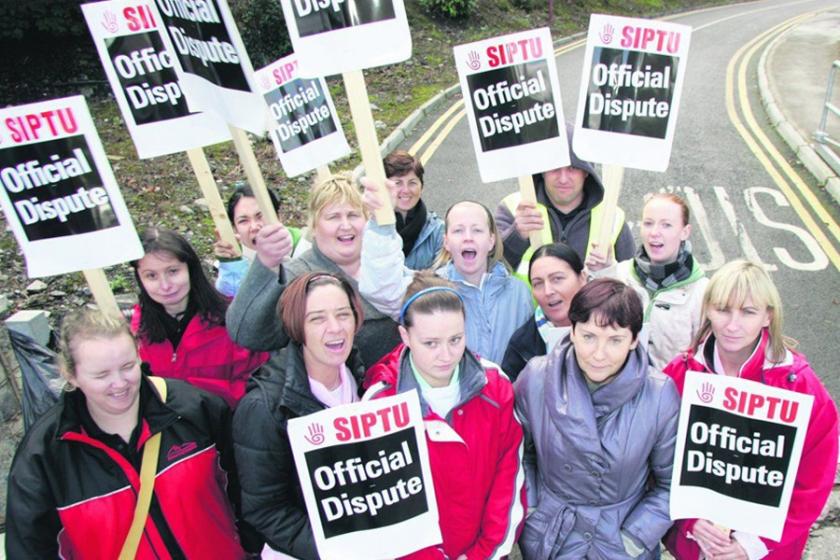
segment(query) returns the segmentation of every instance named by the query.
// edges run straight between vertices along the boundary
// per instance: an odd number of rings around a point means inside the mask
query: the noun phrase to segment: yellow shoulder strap
[[[155,476],[160,447],[161,434],[157,432],[145,442],[140,472],[140,488],[135,508],[133,520],[119,556],[119,560],[134,560],[148,515],[149,508],[155,480]],[[164,378],[149,376],[148,378],[159,394],[161,401],[166,402],[167,387]]]
[[[589,233],[584,261],[588,260],[589,255],[592,247],[592,243],[597,239],[600,233],[601,224],[603,217],[603,203],[600,203],[592,208],[590,216],[590,224]],[[610,246],[611,251],[614,251],[614,247],[621,233],[625,220],[625,213],[620,207],[616,207],[615,216],[611,231]]]

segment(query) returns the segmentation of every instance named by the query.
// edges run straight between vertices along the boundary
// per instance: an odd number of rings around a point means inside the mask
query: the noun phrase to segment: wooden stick
[[[192,166],[203,195],[208,204],[209,210],[216,229],[219,233],[220,239],[232,246],[236,257],[241,256],[240,245],[235,236],[233,228],[227,215],[226,209],[214,179],[208,162],[202,148],[187,149],[187,155]]]
[[[353,121],[366,175],[377,184],[384,186],[379,191],[379,195],[382,206],[375,213],[377,223],[382,225],[395,223],[395,217],[388,190],[384,187],[386,177],[372,115],[363,73],[360,69],[342,74]]]
[[[320,183],[328,179],[332,174],[329,167],[327,165],[323,165],[316,168],[316,179],[318,183]]]
[[[232,125],[229,125],[231,136],[248,181],[253,191],[259,207],[263,215],[263,220],[265,224],[271,224],[280,223],[269,197],[265,182],[249,139],[245,131]]]
[[[518,178],[521,202],[531,203],[536,205],[537,203],[533,178],[531,175],[525,175]],[[531,231],[529,235],[530,244],[532,249],[538,249],[542,244],[542,237],[540,231]]]
[[[100,311],[108,315],[123,318],[120,310],[103,269],[98,268],[96,269],[87,269],[82,271],[93,296]]]
[[[611,250],[612,232],[614,225],[619,195],[621,190],[623,178],[624,167],[617,165],[605,164],[603,167],[602,179],[605,191],[602,203],[603,207],[602,220],[600,230],[598,235],[597,244],[592,251],[607,258]]]

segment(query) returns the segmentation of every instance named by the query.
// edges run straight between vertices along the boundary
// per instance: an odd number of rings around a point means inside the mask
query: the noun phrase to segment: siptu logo
[[[615,30],[612,25],[608,23],[608,24],[604,25],[602,29],[599,33],[599,37],[604,44],[610,44],[613,39]]]
[[[109,11],[105,11],[101,23],[102,27],[108,32],[112,34],[116,33],[119,29],[119,24],[116,16],[113,12]]]
[[[314,423],[309,425],[308,430],[309,434],[304,436],[307,442],[313,445],[320,445],[324,443],[325,439],[323,426],[318,423]]]
[[[476,71],[480,68],[481,64],[480,58],[479,54],[475,51],[470,51],[468,55],[466,64],[471,70]]]
[[[180,445],[175,444],[168,450],[167,455],[167,460],[172,461],[179,458],[184,456],[198,448],[195,441],[189,441],[191,442],[186,442]]]
[[[267,90],[271,89],[272,85],[270,80],[267,76],[263,74],[260,79],[260,83],[263,89]]]
[[[715,389],[713,384],[709,382],[704,382],[701,387],[697,389],[696,393],[700,401],[707,404],[713,400]]]

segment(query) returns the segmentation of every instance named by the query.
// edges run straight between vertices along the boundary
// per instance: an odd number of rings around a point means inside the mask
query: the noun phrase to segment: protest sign
[[[569,165],[568,147],[558,80],[550,33],[547,27],[470,43],[454,47],[454,54],[480,174],[484,183],[514,177],[521,177]]]
[[[77,96],[0,109],[0,201],[8,224],[24,253],[28,277],[40,277],[103,267],[141,258],[143,250],[123,200],[83,97]]]
[[[297,56],[293,55],[281,59],[255,73],[259,91],[264,97],[275,122],[269,133],[286,175],[292,177],[326,164],[350,153],[350,148],[347,142],[326,84],[322,78],[301,78]]]
[[[593,14],[590,19],[576,120],[573,147],[578,157],[588,161],[663,172],[668,166],[684,78],[691,31],[687,26],[659,21]]]
[[[694,518],[706,519],[733,530],[743,531],[778,541],[781,537],[800,460],[814,397],[734,377],[689,372],[686,376],[679,421],[670,498],[671,519]]]
[[[404,61],[411,56],[412,42],[404,6],[403,0],[382,0],[374,2],[367,0],[281,0],[283,10],[293,48],[300,62],[301,76],[314,78]]]
[[[155,0],[112,0],[85,4],[81,7],[115,97],[140,158],[149,158],[222,142],[231,139],[226,123],[216,115],[206,112],[196,113],[190,112],[173,66],[173,53],[164,48],[159,26],[151,4]]]
[[[413,391],[391,397],[336,407],[288,421],[288,432],[309,516],[320,557],[325,559],[362,560],[394,558],[442,542],[423,422],[417,393]]]
[[[259,135],[264,133],[270,121],[266,106],[261,97],[253,92],[253,69],[226,0],[155,0],[156,10],[154,14],[164,30],[162,34],[166,48],[176,54],[172,62],[191,110],[214,112],[229,124]]]

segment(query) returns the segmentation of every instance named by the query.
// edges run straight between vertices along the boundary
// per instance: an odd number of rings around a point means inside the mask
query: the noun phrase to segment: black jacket
[[[546,346],[537,329],[535,316],[532,314],[531,318],[514,332],[510,340],[501,364],[502,369],[513,383],[527,363],[532,357],[546,355]]]
[[[327,407],[315,399],[310,389],[300,345],[292,341],[271,360],[271,367],[262,370],[250,380],[248,391],[237,407],[233,424],[234,447],[237,464],[241,466],[242,512],[245,520],[258,531],[272,548],[303,560],[318,560],[318,555],[287,432],[287,420],[321,411]],[[355,349],[348,358],[347,365],[361,390],[364,367]]]

